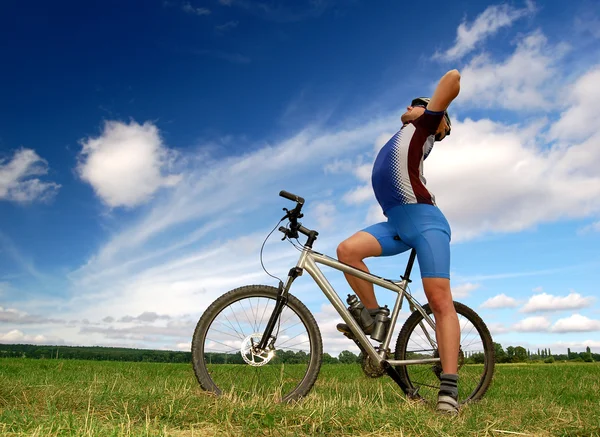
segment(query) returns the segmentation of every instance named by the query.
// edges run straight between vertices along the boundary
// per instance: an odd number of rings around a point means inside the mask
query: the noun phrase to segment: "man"
[[[445,110],[460,92],[460,73],[456,70],[451,70],[442,77],[431,99],[415,98],[401,118],[403,126],[381,149],[374,163],[372,178],[374,193],[388,220],[369,227],[353,235],[338,246],[337,253],[339,260],[364,271],[369,271],[363,260],[368,257],[394,255],[415,247],[420,268],[424,290],[435,318],[438,347],[443,370],[437,407],[441,412],[458,413],[457,373],[460,332],[458,319],[453,303],[450,286],[450,244],[451,232],[448,222],[435,203],[435,196],[425,188],[426,181],[423,175],[423,162],[432,150],[435,141],[440,141],[450,133],[450,120]],[[373,315],[379,307],[372,284],[346,273],[346,279],[363,304]],[[342,332],[350,332],[346,325],[340,324],[337,328]]]

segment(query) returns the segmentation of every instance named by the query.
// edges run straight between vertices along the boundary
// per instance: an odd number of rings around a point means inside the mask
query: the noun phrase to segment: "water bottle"
[[[386,304],[384,307],[380,308],[379,312],[375,316],[374,326],[370,337],[374,340],[381,342],[383,341],[387,332],[390,322],[389,316],[390,312]]]
[[[371,333],[375,321],[369,312],[360,301],[356,295],[348,295],[347,302],[349,305],[348,309],[352,316],[357,321],[359,325],[363,330],[367,334]]]

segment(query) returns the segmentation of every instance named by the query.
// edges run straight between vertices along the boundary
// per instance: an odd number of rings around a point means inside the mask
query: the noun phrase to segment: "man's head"
[[[426,97],[420,97],[413,100],[409,106],[407,106],[407,110],[401,117],[402,124],[405,124],[418,118],[423,114],[430,99]],[[435,137],[436,141],[440,141],[450,134],[451,128],[451,122],[446,110],[444,113],[444,117],[440,123]]]

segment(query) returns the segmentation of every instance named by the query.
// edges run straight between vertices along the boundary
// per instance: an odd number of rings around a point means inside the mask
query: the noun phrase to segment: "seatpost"
[[[416,250],[413,248],[411,251],[405,273],[402,279],[406,280],[407,282],[411,282],[409,278],[414,262],[416,255]]]

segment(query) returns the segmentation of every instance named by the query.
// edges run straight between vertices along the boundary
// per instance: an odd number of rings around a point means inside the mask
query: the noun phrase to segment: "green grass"
[[[217,398],[202,391],[196,381],[190,364],[166,364],[15,359],[0,359],[0,436],[175,436],[179,437],[232,435],[465,436],[485,435],[492,436],[534,435],[539,436],[600,436],[600,364],[498,365],[493,385],[482,401],[464,407],[459,416],[454,418],[437,415],[428,406],[409,401],[388,377],[372,380],[363,376],[358,365],[324,365],[314,388],[306,399],[292,405],[275,404],[264,399],[239,400],[232,396]]]

